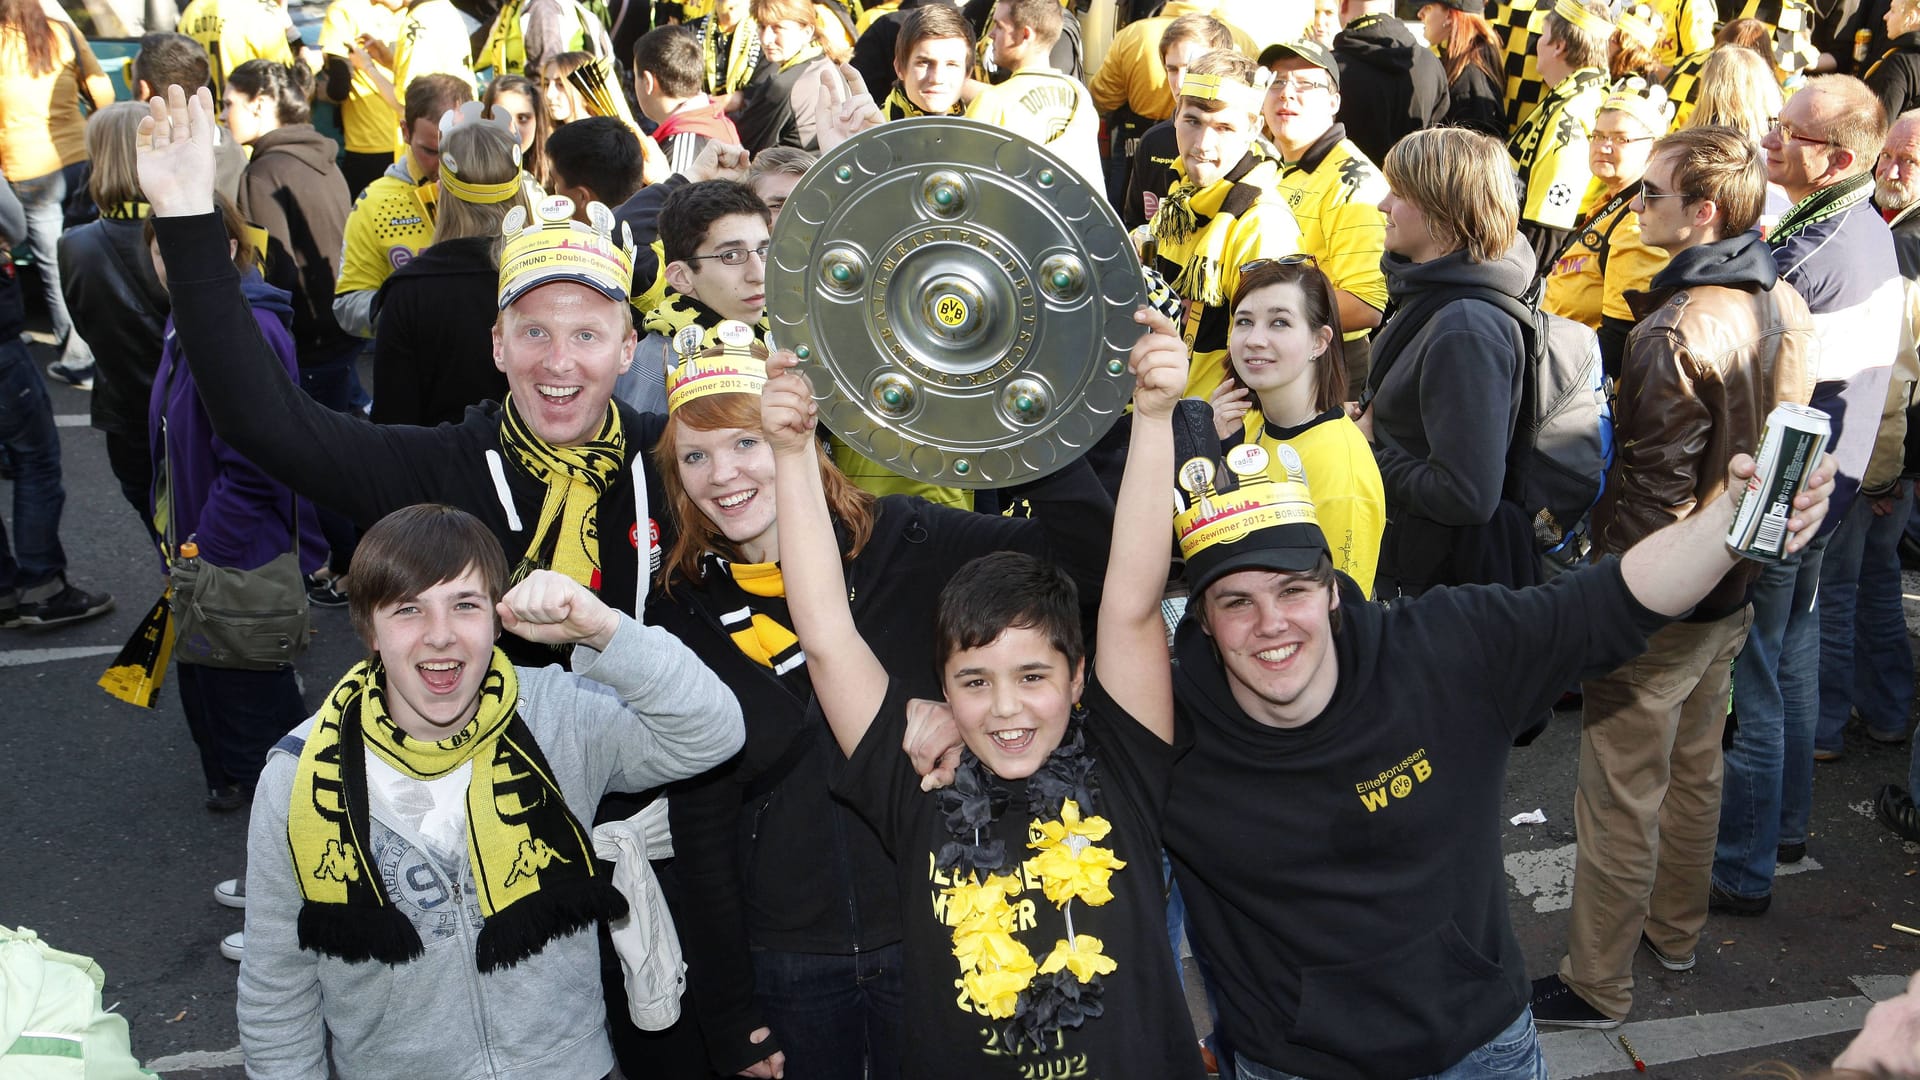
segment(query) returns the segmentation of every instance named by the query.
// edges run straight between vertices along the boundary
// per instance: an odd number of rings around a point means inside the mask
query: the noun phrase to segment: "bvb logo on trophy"
[[[788,198],[773,235],[767,281],[772,338],[795,352],[812,378],[823,424],[860,453],[901,474],[948,487],[996,487],[1045,476],[1085,453],[1119,418],[1133,390],[1126,357],[1140,330],[1131,315],[1145,298],[1141,272],[1123,226],[1100,193],[1045,148],[997,127],[956,118],[923,118],[886,124],[848,140],[814,166]]]

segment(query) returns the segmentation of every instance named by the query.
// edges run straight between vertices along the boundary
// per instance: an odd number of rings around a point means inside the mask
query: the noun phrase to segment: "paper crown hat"
[[[503,203],[513,198],[521,189],[525,179],[520,167],[522,154],[505,109],[499,110],[493,118],[484,117],[484,107],[478,102],[470,101],[443,113],[438,123],[443,145],[440,161],[440,186],[447,194],[460,201],[478,205]],[[503,135],[507,142],[514,167],[514,174],[498,182],[481,182],[462,175],[469,163],[460,162],[445,145],[445,139],[462,126],[492,127]]]
[[[767,347],[754,339],[753,329],[743,322],[730,320],[720,323],[713,333],[711,343],[701,326],[689,324],[676,333],[672,344],[676,361],[667,374],[668,410],[670,414],[688,402],[713,395],[732,393],[760,394],[767,379]]]
[[[1221,459],[1210,406],[1196,399],[1181,401],[1175,416],[1178,505],[1174,526],[1190,589],[1196,596],[1221,577],[1238,570],[1255,569],[1299,573],[1313,570],[1331,552],[1320,528],[1299,455],[1285,445],[1272,455],[1257,444],[1241,444]]]
[[[1620,111],[1632,116],[1656,136],[1665,134],[1675,113],[1675,106],[1669,99],[1666,89],[1657,83],[1651,84],[1639,76],[1629,76],[1617,83],[1603,101],[1600,112]]]
[[[501,255],[498,282],[498,308],[504,309],[534,288],[558,281],[572,281],[592,287],[610,299],[626,302],[632,280],[635,249],[628,226],[615,220],[613,213],[597,201],[587,205],[589,224],[573,221],[574,203],[564,196],[549,196],[538,201],[531,216],[520,207],[511,208],[501,226],[505,242]]]

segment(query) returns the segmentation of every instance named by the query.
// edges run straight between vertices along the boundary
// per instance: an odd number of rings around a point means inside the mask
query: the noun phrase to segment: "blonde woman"
[[[440,196],[432,244],[388,279],[376,297],[375,378],[379,391],[371,414],[376,423],[430,425],[459,420],[469,406],[505,398],[506,379],[493,362],[492,320],[448,317],[450,313],[492,310],[498,291],[496,242],[502,220],[513,208],[529,206],[516,138],[504,124],[464,120],[444,133],[441,143]]]
[[[1537,579],[1530,522],[1518,505],[1501,499],[1506,457],[1520,402],[1523,346],[1519,321],[1511,311],[1534,279],[1535,253],[1518,231],[1519,213],[1509,159],[1501,143],[1465,129],[1439,128],[1414,132],[1398,142],[1382,164],[1387,183],[1384,268],[1393,312],[1373,340],[1372,368],[1356,421],[1374,447],[1389,509],[1374,592],[1382,599],[1424,591],[1431,586],[1474,583],[1531,584]],[[1480,290],[1486,298],[1447,298],[1461,286]]]
[[[1749,48],[1729,45],[1716,47],[1701,68],[1691,112],[1678,122],[1677,127],[1727,126],[1743,133],[1757,146],[1784,105],[1784,96],[1771,62]],[[1767,229],[1791,206],[1791,201],[1779,186],[1769,182],[1765,207],[1759,222]]]
[[[753,80],[741,91],[741,107],[734,117],[743,145],[753,154],[775,145],[811,150],[818,149],[815,112],[823,78],[838,77],[834,66],[846,57],[829,52],[824,11],[810,0],[752,0],[751,13],[760,35],[762,63]]]

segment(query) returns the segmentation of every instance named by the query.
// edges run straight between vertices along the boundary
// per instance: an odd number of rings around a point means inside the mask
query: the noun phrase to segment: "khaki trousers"
[[[1729,704],[1732,661],[1745,642],[1752,610],[1746,609],[1711,623],[1672,623],[1654,635],[1645,654],[1605,676],[1585,682],[1581,743],[1574,807],[1577,857],[1567,955],[1559,967],[1562,980],[1599,1012],[1624,1019],[1632,1007],[1633,961],[1642,931],[1661,952],[1675,957],[1693,954],[1705,920],[1720,808],[1723,767],[1721,743]]]

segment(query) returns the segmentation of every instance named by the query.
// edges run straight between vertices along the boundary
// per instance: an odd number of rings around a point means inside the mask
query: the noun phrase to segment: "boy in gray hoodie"
[[[259,783],[249,837],[246,948],[239,978],[238,1022],[250,1077],[386,1076],[599,1078],[612,1071],[594,924],[627,913],[585,826],[604,792],[644,790],[707,770],[733,755],[744,741],[740,710],[731,692],[674,637],[618,613],[564,575],[537,569],[508,591],[505,557],[487,528],[459,509],[423,504],[393,512],[364,536],[356,560],[351,619],[372,653],[329,692],[321,709],[274,747]],[[514,668],[494,644],[502,628],[532,642],[573,647],[572,668]]]

